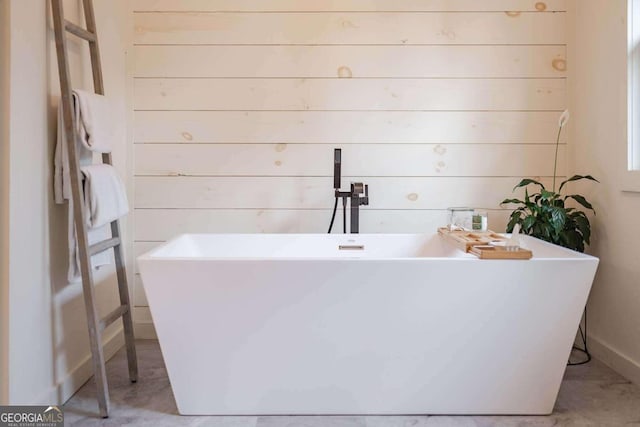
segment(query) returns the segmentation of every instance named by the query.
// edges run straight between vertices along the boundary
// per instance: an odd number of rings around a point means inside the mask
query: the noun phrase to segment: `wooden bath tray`
[[[487,245],[475,245],[477,246],[472,246],[469,252],[481,259],[514,259],[527,260],[532,258],[532,252],[529,250],[518,248],[518,250],[512,251],[506,250],[504,247]]]
[[[458,230],[452,231],[445,227],[438,228],[438,233],[446,238],[451,243],[463,251],[477,256],[481,259],[530,259],[532,256],[532,251],[520,248],[516,251],[507,251],[504,247],[496,246],[491,246],[489,242],[507,242],[507,238],[490,230],[484,232],[476,231]]]
[[[451,231],[446,227],[442,227],[438,229],[438,233],[442,235],[460,249],[466,252],[470,251],[471,247],[478,245],[487,245],[493,241],[505,241],[508,239],[490,230],[485,232],[477,231],[469,231],[461,230]]]

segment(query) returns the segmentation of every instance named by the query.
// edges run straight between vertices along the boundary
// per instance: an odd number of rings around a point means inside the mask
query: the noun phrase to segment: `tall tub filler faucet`
[[[335,202],[331,221],[328,233],[331,233],[337,209],[338,200],[342,198],[343,210],[343,232],[346,232],[346,206],[348,200],[350,203],[350,233],[359,233],[359,208],[360,206],[369,204],[368,185],[361,182],[352,182],[349,191],[341,191],[341,149],[336,148],[334,151],[334,192]]]

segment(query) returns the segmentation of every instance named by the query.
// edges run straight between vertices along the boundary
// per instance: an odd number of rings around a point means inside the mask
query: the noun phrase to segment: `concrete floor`
[[[532,417],[520,416],[356,416],[306,417],[294,416],[204,417],[183,417],[178,414],[160,350],[157,341],[138,341],[137,346],[141,379],[135,385],[128,382],[125,352],[121,350],[107,365],[111,394],[112,409],[110,419],[98,419],[93,379],[84,385],[65,405],[65,426],[145,426],[162,427],[166,426],[259,427],[378,427],[465,426],[474,427],[503,426],[640,426],[640,387],[631,383],[601,363],[595,360],[586,365],[567,368],[553,415]]]

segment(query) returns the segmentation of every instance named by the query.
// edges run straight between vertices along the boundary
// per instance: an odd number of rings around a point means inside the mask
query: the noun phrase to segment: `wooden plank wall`
[[[523,175],[548,181],[552,173],[557,120],[566,103],[566,13],[564,0],[340,0],[135,0],[134,80],[135,98],[135,245],[139,253],[180,232],[326,232],[333,202],[332,178],[333,147],[342,147],[344,182],[361,179],[370,184],[371,205],[362,210],[363,232],[429,232],[446,221],[446,207],[464,205],[489,209],[491,228],[503,230],[508,212],[498,205]],[[147,304],[138,282],[135,303],[141,307]],[[560,148],[560,174],[565,174],[565,141]]]

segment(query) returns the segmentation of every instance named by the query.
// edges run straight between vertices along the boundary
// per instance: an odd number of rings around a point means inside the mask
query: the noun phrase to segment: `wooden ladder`
[[[90,55],[95,93],[104,95],[104,89],[94,11],[92,0],[83,0],[84,14],[87,28],[85,29],[65,19],[63,8],[63,0],[51,0],[61,92],[64,125],[67,137],[66,143],[68,148],[74,220],[80,258],[80,266],[92,357],[100,415],[104,418],[108,417],[110,406],[102,340],[102,334],[105,328],[118,319],[122,317],[124,330],[130,380],[136,383],[138,374],[131,308],[122,247],[120,228],[118,220],[111,222],[111,238],[91,245],[88,244],[88,231],[86,226],[81,174],[76,142],[78,137],[74,121],[72,91],[69,68],[67,44],[65,30],[89,42]],[[100,320],[98,316],[91,264],[91,256],[110,249],[114,249],[116,271],[121,305]],[[112,165],[111,153],[102,153],[102,163]]]

